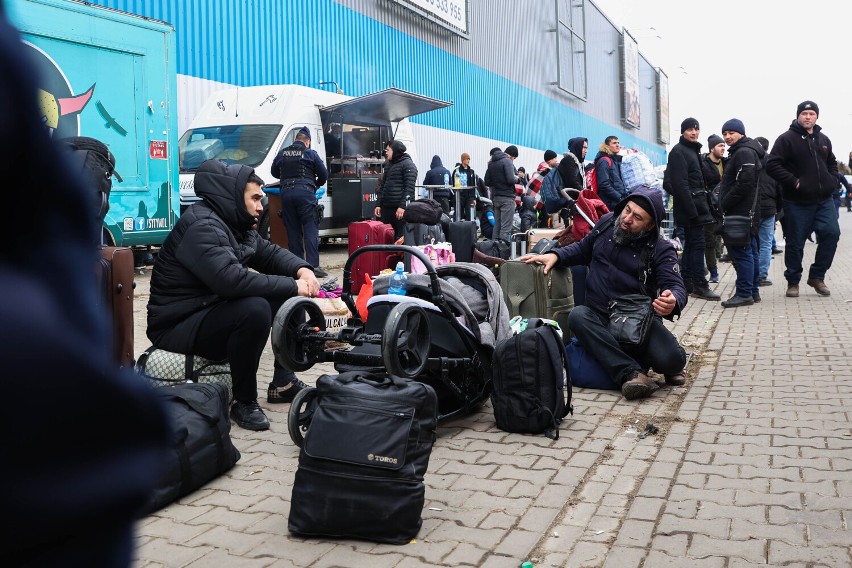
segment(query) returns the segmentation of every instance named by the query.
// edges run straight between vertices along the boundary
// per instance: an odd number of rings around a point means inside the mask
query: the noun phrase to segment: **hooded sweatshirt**
[[[594,230],[580,241],[551,251],[560,258],[559,265],[566,266],[587,264],[590,268],[587,277],[585,305],[602,314],[607,313],[608,304],[614,298],[622,295],[641,293],[639,275],[644,267],[640,266],[642,248],[657,240],[651,262],[652,273],[646,286],[648,297],[656,298],[662,290],[670,290],[676,299],[676,308],[665,318],[674,319],[687,304],[687,293],[680,273],[677,254],[670,241],[658,237],[660,224],[666,215],[661,193],[658,189],[641,187],[620,201],[613,212],[601,218],[598,224],[615,215],[614,224],[599,233]],[[625,245],[618,245],[613,238],[614,229],[620,215],[626,204],[634,200],[653,216],[655,226],[646,237]]]
[[[568,143],[569,152],[565,153],[557,168],[563,183],[563,187],[581,190],[585,188],[585,173],[582,165],[583,161],[582,154],[583,144],[587,143],[587,139],[583,137],[576,137],[570,139]]]
[[[445,184],[445,174],[449,183],[451,182],[450,173],[448,169],[443,166],[441,158],[437,155],[434,155],[430,164],[430,169],[426,174],[423,181],[423,185],[441,185]],[[451,194],[450,188],[434,188],[433,195],[437,198],[449,198]]]
[[[280,300],[297,295],[298,288],[294,279],[299,269],[311,266],[288,251],[262,238],[252,227],[255,221],[245,208],[244,191],[247,180],[254,170],[248,166],[236,164],[227,166],[218,160],[208,160],[201,165],[195,175],[195,191],[203,200],[190,206],[167,237],[160,251],[151,278],[147,336],[157,347],[186,354],[192,351],[198,329],[207,313],[218,303],[234,298],[255,297]]]

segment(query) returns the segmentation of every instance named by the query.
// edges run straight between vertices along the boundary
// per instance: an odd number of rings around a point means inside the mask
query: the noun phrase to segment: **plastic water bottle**
[[[404,265],[401,261],[397,264],[395,272],[391,275],[389,285],[388,292],[389,294],[406,295],[407,289],[407,277],[404,271]]]
[[[448,173],[444,173],[444,184],[445,186],[449,186],[450,185],[449,180],[449,175]]]
[[[460,185],[463,187],[467,187],[468,185],[467,173],[465,172],[460,172],[459,175],[460,181]]]

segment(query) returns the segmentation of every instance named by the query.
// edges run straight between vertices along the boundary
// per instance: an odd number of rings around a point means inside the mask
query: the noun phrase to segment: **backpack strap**
[[[648,282],[653,276],[654,272],[653,261],[657,244],[659,241],[659,233],[657,233],[657,238],[642,247],[640,259],[641,260],[639,274],[638,276],[639,280],[641,293],[644,295],[648,295],[647,286]]]

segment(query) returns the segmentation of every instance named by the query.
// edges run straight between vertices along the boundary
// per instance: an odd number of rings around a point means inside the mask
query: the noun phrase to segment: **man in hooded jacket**
[[[819,113],[818,105],[812,101],[804,101],[797,106],[797,116],[787,131],[776,139],[766,165],[768,173],[782,186],[783,198],[785,245],[785,278],[788,284],[786,297],[798,297],[800,280],[803,272],[802,262],[805,240],[815,231],[818,242],[814,259],[810,267],[807,282],[820,296],[829,296],[830,292],[824,281],[826,273],[832,264],[840,234],[836,208],[833,199],[833,194],[837,185],[837,162],[832,150],[832,143],[816,123]]]
[[[434,199],[440,203],[445,213],[449,213],[451,192],[449,186],[451,182],[449,170],[443,166],[442,160],[438,155],[434,155],[430,164],[430,169],[423,178],[423,185],[440,185],[441,187],[434,189],[433,194]]]
[[[484,181],[491,190],[491,198],[493,203],[495,222],[493,238],[511,241],[513,220],[516,207],[515,199],[516,195],[515,185],[520,183],[517,171],[512,163],[519,155],[518,148],[514,145],[510,145],[503,152],[497,148],[493,149],[487,168]]]
[[[592,231],[580,241],[545,254],[526,257],[524,261],[545,264],[545,273],[555,266],[589,265],[585,305],[575,307],[569,316],[568,326],[586,350],[600,365],[614,382],[622,385],[622,394],[628,399],[647,397],[658,387],[646,374],[650,367],[663,374],[668,385],[682,385],[685,381],[683,372],[686,362],[685,352],[672,334],[662,323],[661,318],[674,319],[687,304],[687,294],[680,272],[676,251],[670,241],[659,238],[660,221],[666,217],[661,192],[650,188],[640,188],[619,202],[613,212],[602,217],[597,226],[605,228]],[[615,298],[627,294],[643,294],[652,298],[655,314],[644,346],[633,348],[620,344],[609,331],[609,303]],[[648,252],[648,266],[643,266],[643,250],[647,247],[652,247]]]
[[[290,252],[260,237],[256,228],[262,208],[262,181],[251,167],[208,160],[201,165],[195,175],[195,192],[201,199],[183,214],[161,248],[151,278],[147,335],[155,347],[179,353],[194,354],[213,360],[228,359],[232,375],[234,403],[230,415],[243,429],[268,430],[269,421],[257,402],[257,372],[274,316],[283,302],[293,296],[315,297],[320,287],[311,265]],[[291,402],[296,393],[307,386],[275,361],[273,380],[268,389],[268,402]]]
[[[374,213],[384,223],[391,224],[394,228],[395,238],[399,239],[403,234],[404,223],[403,218],[405,208],[408,202],[414,199],[416,180],[418,172],[417,168],[410,156],[406,152],[407,148],[401,141],[395,140],[388,143],[385,150],[388,165],[383,173],[381,185],[377,190],[377,203]]]

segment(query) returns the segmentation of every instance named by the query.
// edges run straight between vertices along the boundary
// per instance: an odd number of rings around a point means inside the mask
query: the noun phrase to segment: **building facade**
[[[451,169],[463,151],[472,154],[472,166],[482,174],[491,148],[515,143],[521,151],[515,165],[535,169],[546,149],[564,152],[571,136],[588,137],[590,158],[607,135],[617,135],[624,146],[644,151],[655,164],[665,163],[665,143],[668,139],[667,90],[664,76],[639,54],[635,44],[605,16],[591,0],[521,0],[507,1],[461,0],[106,0],[94,0],[96,4],[170,22],[177,30],[178,110],[179,132],[183,132],[208,95],[221,87],[272,84],[293,84],[343,91],[346,95],[359,96],[392,87],[451,102],[452,106],[411,118],[417,148],[416,161],[422,178],[434,153]]]

